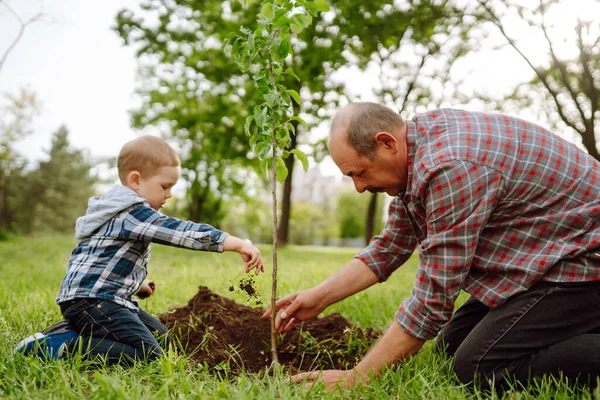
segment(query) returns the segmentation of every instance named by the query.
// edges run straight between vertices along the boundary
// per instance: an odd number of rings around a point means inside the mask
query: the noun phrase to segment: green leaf
[[[257,106],[254,110],[254,119],[258,127],[261,128],[265,125],[266,121],[265,114],[265,110]]]
[[[244,131],[247,136],[251,136],[250,128],[251,124],[254,119],[254,115],[248,115],[245,121]]]
[[[273,105],[275,101],[275,95],[273,94],[264,94],[264,98],[266,103],[269,108],[273,108]]]
[[[293,77],[298,81],[300,81],[300,79],[297,75],[291,68],[287,68],[284,72],[284,73],[289,75]]]
[[[287,122],[294,121],[296,121],[303,125],[303,127],[307,130],[308,130],[308,126],[306,122],[301,118],[297,116],[291,116]]]
[[[284,182],[287,177],[288,173],[288,171],[284,161],[282,158],[278,157],[276,161],[276,167],[277,181],[282,182]]]
[[[274,18],[275,12],[274,14],[273,4],[271,3],[264,3],[261,9],[261,14],[270,21]]]
[[[278,19],[277,20],[274,24],[275,27],[278,27],[284,25],[290,25],[293,21],[292,19],[284,15]]]
[[[301,104],[300,96],[297,91],[290,89],[286,90],[286,92],[295,100],[297,104]]]
[[[291,31],[296,34],[298,34],[302,32],[304,28],[303,26],[296,23],[291,23],[290,26]]]
[[[269,179],[271,178],[270,175],[270,159],[262,159],[260,162],[261,170],[264,171],[265,176]]]
[[[301,162],[303,166],[303,168],[305,172],[308,171],[309,167],[309,161],[305,153],[300,150],[296,149],[292,149],[294,150],[291,150],[291,153],[295,154],[296,156]]]
[[[254,34],[249,34],[247,38],[247,46],[249,51],[254,51],[255,48],[254,43]]]
[[[291,38],[289,35],[285,36],[284,35],[280,35],[277,41],[273,43],[275,48],[278,59],[285,59],[291,51],[292,48],[291,43]]]
[[[316,5],[317,9],[317,11],[321,12],[325,12],[329,10],[329,5],[327,1],[328,0],[314,0],[314,4]]]

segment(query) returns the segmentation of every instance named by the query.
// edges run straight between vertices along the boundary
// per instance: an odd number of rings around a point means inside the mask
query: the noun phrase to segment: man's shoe
[[[64,320],[42,331],[29,336],[17,344],[14,349],[14,353],[20,353],[26,355],[34,355],[42,359],[53,359],[57,360],[62,358],[66,350],[66,345],[69,340],[77,338],[79,336],[77,332],[69,321]]]

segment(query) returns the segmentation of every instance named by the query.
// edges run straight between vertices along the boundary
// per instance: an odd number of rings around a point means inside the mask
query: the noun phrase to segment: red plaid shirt
[[[393,199],[389,209],[389,219],[385,229],[357,256],[383,281],[410,257],[418,245],[419,263],[412,295],[400,305],[396,318],[406,332],[417,338],[432,339],[451,316],[461,288],[489,307],[496,307],[517,293],[525,291],[538,281],[569,282],[600,280],[600,214],[600,164],[576,146],[539,126],[513,117],[448,109],[440,109],[416,116],[407,122],[408,178],[406,190]]]

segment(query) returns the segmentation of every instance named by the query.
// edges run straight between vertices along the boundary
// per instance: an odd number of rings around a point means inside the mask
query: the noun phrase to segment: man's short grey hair
[[[331,131],[343,126],[346,130],[347,139],[351,146],[360,154],[365,156],[371,160],[375,160],[376,150],[376,145],[373,137],[380,132],[394,132],[399,130],[403,126],[404,121],[400,115],[389,108],[381,104],[370,102],[358,102],[350,104],[346,108],[346,112],[340,113],[340,117],[345,119],[339,122],[337,115],[331,126]]]

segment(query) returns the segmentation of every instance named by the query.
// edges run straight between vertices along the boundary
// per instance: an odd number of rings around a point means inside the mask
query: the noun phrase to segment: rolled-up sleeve
[[[454,304],[471,266],[480,235],[488,221],[503,184],[502,175],[493,169],[473,163],[461,161],[441,164],[429,173],[420,184],[424,191],[423,196],[426,213],[427,236],[419,245],[419,263],[412,295],[402,303],[396,315],[397,320],[407,333],[416,338],[425,339],[433,338],[451,317],[454,308]]]
[[[417,242],[404,207],[400,197],[395,197],[390,203],[387,223],[383,231],[372,239],[367,247],[355,256],[366,264],[376,275],[380,282],[387,280],[390,275],[399,267],[410,258],[415,249]]]

